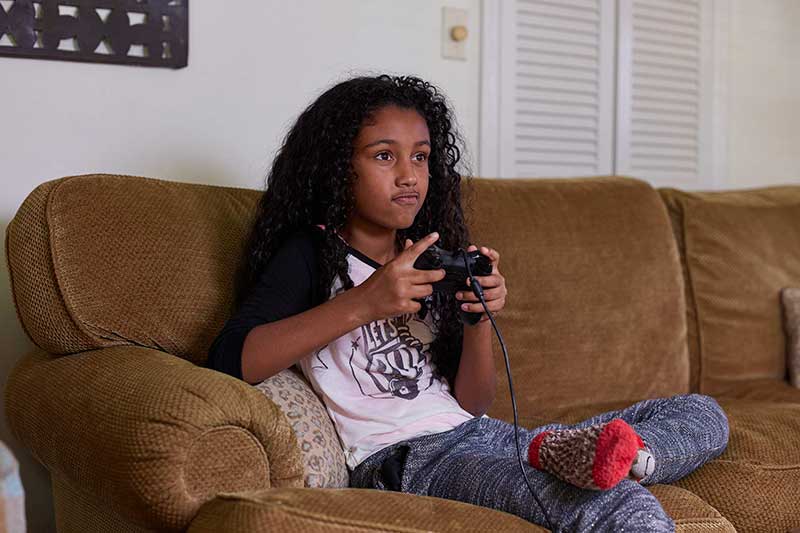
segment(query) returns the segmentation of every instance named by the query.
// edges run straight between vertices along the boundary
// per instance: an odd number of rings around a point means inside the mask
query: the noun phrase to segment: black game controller
[[[433,244],[417,258],[414,264],[414,268],[422,270],[430,270],[445,269],[445,277],[441,280],[432,284],[434,293],[454,294],[459,291],[471,291],[470,286],[465,283],[471,272],[472,276],[485,276],[491,274],[492,270],[491,260],[477,250],[473,251],[460,250],[453,252],[446,251]],[[473,313],[464,311],[459,308],[461,319],[465,324],[474,325],[480,320],[482,313]],[[466,267],[469,263],[469,271]]]

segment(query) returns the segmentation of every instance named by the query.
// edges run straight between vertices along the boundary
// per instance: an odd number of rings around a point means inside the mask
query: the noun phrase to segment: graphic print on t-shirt
[[[420,392],[428,388],[433,384],[434,378],[430,372],[430,366],[426,366],[428,359],[428,350],[433,338],[429,325],[411,313],[390,319],[372,322],[361,327],[361,334],[351,345],[350,367],[363,395],[375,398],[398,398],[411,400],[417,397]]]
[[[312,369],[329,369],[328,365],[324,362],[320,354],[322,352],[328,348],[327,344],[314,352],[314,357],[319,363],[319,365],[312,364]]]

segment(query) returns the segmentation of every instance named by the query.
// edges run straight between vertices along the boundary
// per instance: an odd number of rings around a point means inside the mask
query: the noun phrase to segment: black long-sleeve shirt
[[[317,229],[298,231],[285,241],[264,267],[253,289],[226,323],[210,347],[207,367],[242,379],[242,368],[241,361],[243,344],[248,333],[257,326],[276,321],[301,313],[321,303],[321,299],[315,296],[318,277],[318,266],[316,256]]]

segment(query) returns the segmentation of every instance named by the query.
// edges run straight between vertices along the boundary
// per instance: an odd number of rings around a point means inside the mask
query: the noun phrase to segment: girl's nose
[[[412,186],[417,183],[417,179],[416,175],[412,169],[407,172],[402,173],[397,179],[398,185]]]
[[[416,170],[413,165],[409,162],[405,162],[405,164],[401,164],[396,167],[398,172],[396,180],[399,185],[415,185],[417,181]]]

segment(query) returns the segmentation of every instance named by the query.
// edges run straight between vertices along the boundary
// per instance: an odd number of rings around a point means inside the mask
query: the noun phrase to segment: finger
[[[394,315],[393,318],[401,317],[404,314],[412,313],[416,313],[422,309],[422,303],[409,296],[408,302],[407,302],[402,311],[400,315]],[[421,299],[424,297],[420,296],[419,299]]]
[[[487,289],[500,286],[504,283],[504,278],[498,274],[493,274],[486,276],[473,276],[481,286],[482,288]],[[467,285],[470,285],[470,281],[467,277]]]
[[[429,296],[433,293],[433,289],[432,285],[428,284],[422,284],[418,285],[414,285],[411,290],[411,298],[414,299],[419,298],[423,298]]]
[[[411,302],[411,307],[408,312],[412,314],[416,313],[420,311],[422,307],[421,303],[414,301]]]
[[[469,252],[477,250],[477,246],[473,245],[470,245],[467,249],[468,253]]]
[[[495,267],[499,264],[500,258],[500,253],[495,250],[491,248],[487,247],[481,247],[481,253],[489,258]]]
[[[467,312],[471,312],[480,313],[485,311],[481,303],[462,303],[460,306],[461,309]],[[499,311],[504,307],[504,300],[494,300],[490,302],[488,300],[486,303],[489,310],[494,314]]]
[[[505,296],[505,290],[502,286],[490,289],[486,289],[483,293],[484,299],[487,303],[493,300],[499,299]],[[465,302],[480,302],[479,298],[471,291],[460,291],[456,293],[456,299]]]
[[[494,305],[495,302],[501,301],[505,302],[506,296],[508,296],[508,291],[506,291],[505,287],[497,287],[493,289],[488,289],[483,292],[483,301],[490,305]],[[480,298],[470,291],[462,291],[456,294],[456,300],[460,303],[476,303],[480,306]]]
[[[472,292],[468,291],[462,291],[456,293],[455,298],[460,302],[476,302],[480,300]]]
[[[446,274],[445,269],[429,270],[424,270],[414,269],[416,270],[408,279],[414,284],[427,284],[439,281],[445,278]]]
[[[463,311],[473,313],[484,313],[485,311],[481,303],[462,303],[459,308]],[[491,310],[491,306],[489,309]],[[488,307],[488,301],[487,304]]]
[[[484,296],[484,300],[488,303],[497,300],[505,298],[507,293],[505,287],[497,287],[485,290],[483,294]]]
[[[413,241],[410,239],[406,239],[404,245],[404,251],[413,245]]]
[[[428,248],[435,243],[439,236],[437,232],[433,232],[419,240],[402,253],[406,254],[411,263],[412,263]]]

